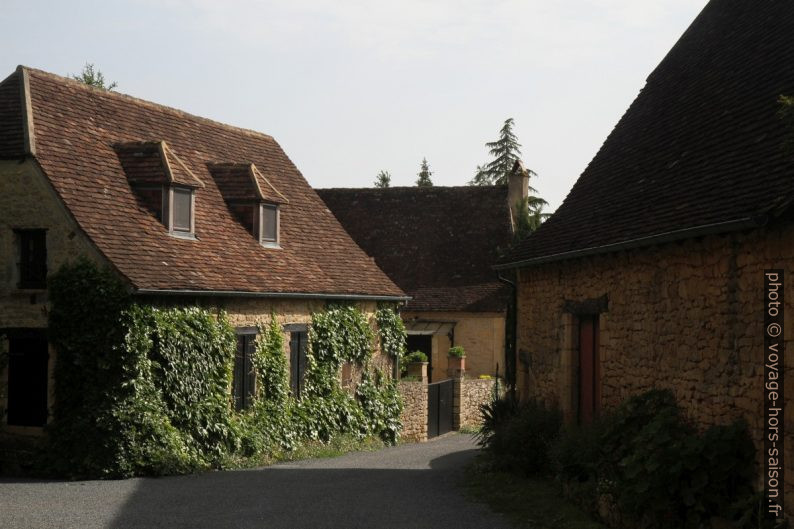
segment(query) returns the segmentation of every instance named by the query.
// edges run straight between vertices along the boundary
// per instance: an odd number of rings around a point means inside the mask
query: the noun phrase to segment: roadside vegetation
[[[630,398],[586,427],[564,427],[560,412],[532,401],[521,404],[508,396],[481,407],[484,423],[477,437],[484,451],[467,475],[470,488],[496,510],[506,513],[526,527],[596,527],[576,518],[576,513],[588,512],[591,520],[619,529],[694,529],[721,528],[762,529],[776,527],[763,519],[761,495],[753,488],[756,476],[755,449],[746,424],[740,421],[699,431],[686,417],[669,390],[653,390]]]

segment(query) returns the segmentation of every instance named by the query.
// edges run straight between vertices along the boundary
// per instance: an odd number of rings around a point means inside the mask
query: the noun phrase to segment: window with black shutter
[[[46,289],[47,263],[46,236],[46,230],[40,229],[33,229],[29,230],[16,230],[18,242],[19,254],[19,282],[18,287],[22,289]]]
[[[237,349],[235,357],[235,361],[233,377],[233,388],[232,388],[235,410],[240,411],[246,409],[252,404],[255,393],[255,373],[252,359],[255,349],[255,345],[256,333],[238,333],[237,338]]]
[[[292,394],[296,398],[300,398],[302,395],[304,383],[306,367],[306,353],[308,341],[308,335],[306,331],[302,330],[290,331],[290,378]]]

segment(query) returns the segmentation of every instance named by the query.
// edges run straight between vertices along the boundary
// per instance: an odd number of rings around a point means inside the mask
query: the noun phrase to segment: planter
[[[455,378],[463,376],[465,372],[465,357],[448,356],[448,376]]]
[[[412,377],[416,377],[423,381],[427,380],[427,370],[428,362],[413,362],[408,364],[407,371],[407,376]]]

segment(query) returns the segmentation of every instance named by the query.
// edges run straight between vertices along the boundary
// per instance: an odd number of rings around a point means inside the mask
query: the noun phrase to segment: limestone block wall
[[[474,377],[481,375],[494,375],[498,363],[502,375],[504,371],[504,349],[505,313],[445,312],[402,312],[403,320],[407,322],[413,319],[433,321],[455,322],[454,333],[454,345],[462,346],[467,351],[466,366],[467,373]],[[453,344],[447,335],[433,335],[432,369],[429,375],[433,383],[449,378],[447,374],[447,352]]]
[[[48,303],[46,290],[18,289],[19,275],[18,265],[19,253],[17,237],[14,230],[21,229],[46,229],[47,267],[49,273],[54,272],[63,264],[82,256],[105,266],[106,261],[87,238],[71,217],[44,176],[32,161],[0,161],[0,334],[3,328],[45,328],[47,324],[47,309]],[[7,396],[7,371],[0,368],[0,429],[17,434],[38,435],[42,428],[13,426],[4,428]],[[50,383],[55,361],[55,351],[50,347],[48,364]],[[0,351],[7,351],[7,340],[0,336]],[[53,384],[49,383],[49,407],[53,400]]]
[[[428,411],[427,405],[428,393],[427,381],[399,381],[399,388],[403,401],[404,406],[401,418],[403,425],[401,436],[403,440],[409,441],[422,442],[427,440],[427,433]]]
[[[503,396],[505,386],[502,380],[498,380],[498,389],[496,379],[487,380],[464,378],[456,379],[454,389],[453,414],[453,425],[455,429],[479,427],[482,423],[482,418],[479,405],[490,403],[498,390],[498,396]]]
[[[692,419],[704,427],[742,417],[748,421],[757,445],[761,449],[763,410],[763,269],[778,268],[786,269],[786,315],[784,329],[788,351],[794,338],[794,224],[787,223],[763,230],[708,237],[683,242],[525,268],[519,271],[518,300],[518,387],[523,397],[531,396],[559,405],[570,419],[576,416],[576,399],[572,398],[577,384],[576,343],[577,316],[566,309],[566,302],[576,303],[608,296],[607,310],[599,314],[601,406],[607,408],[632,395],[654,387],[671,389]],[[791,401],[794,391],[794,355],[788,354],[785,362],[786,388],[786,494],[794,500],[794,406]]]

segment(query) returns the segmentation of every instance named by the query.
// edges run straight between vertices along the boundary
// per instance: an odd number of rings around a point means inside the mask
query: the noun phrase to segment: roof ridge
[[[20,72],[25,71],[53,79],[59,82],[64,83],[88,91],[93,91],[98,95],[123,99],[139,105],[165,111],[179,117],[193,119],[234,131],[241,132],[256,137],[275,141],[274,137],[265,133],[251,129],[236,126],[225,123],[209,118],[190,113],[176,108],[147,100],[127,94],[115,91],[103,90],[69,78],[43,70],[23,65],[19,65],[16,70]]]
[[[495,189],[507,189],[507,184],[502,185],[469,185],[447,186],[391,186],[386,188],[370,187],[341,187],[319,188],[315,188],[316,190],[331,191],[360,191],[383,192],[388,192],[396,190],[406,190],[429,191],[435,190],[480,189],[494,190]]]

